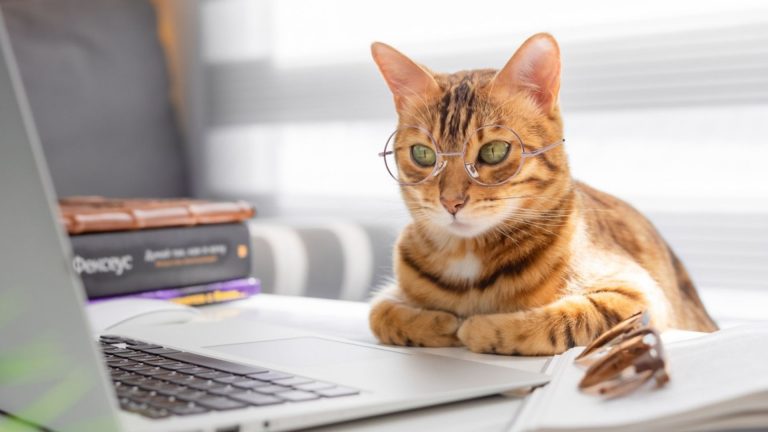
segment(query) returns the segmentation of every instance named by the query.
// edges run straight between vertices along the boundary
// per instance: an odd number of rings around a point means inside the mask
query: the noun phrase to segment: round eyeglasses
[[[563,143],[564,139],[532,151],[527,151],[521,137],[513,129],[499,125],[487,125],[477,129],[467,137],[460,152],[440,152],[436,142],[429,131],[419,126],[404,126],[399,128],[390,135],[383,150],[378,155],[383,158],[387,171],[399,184],[408,186],[421,184],[438,175],[445,169],[449,157],[461,158],[466,173],[473,182],[483,186],[496,186],[506,183],[519,173],[525,160],[534,157],[552,149]],[[470,152],[468,148],[471,142],[479,143],[478,147]]]

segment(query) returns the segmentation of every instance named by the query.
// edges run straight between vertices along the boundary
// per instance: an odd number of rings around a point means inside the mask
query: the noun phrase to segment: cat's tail
[[[686,307],[693,324],[696,327],[689,330],[704,331],[714,331],[718,330],[718,326],[711,317],[703,304],[691,278],[682,262],[679,259],[669,245],[666,246],[670,254],[675,272],[679,289],[683,299],[687,302]]]

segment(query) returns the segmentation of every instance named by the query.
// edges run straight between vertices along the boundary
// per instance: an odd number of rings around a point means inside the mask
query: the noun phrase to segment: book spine
[[[164,300],[191,306],[198,306],[225,302],[247,298],[259,293],[261,289],[260,280],[251,277],[207,284],[177,288],[162,289],[114,297],[108,297],[88,300],[90,304],[110,301],[114,299],[136,298]]]
[[[70,237],[74,253],[73,262],[74,269],[80,275],[89,299],[131,294],[160,289],[199,285],[241,278],[250,277],[250,239],[247,226],[241,223],[230,224],[205,225],[190,227],[157,229],[77,235]]]
[[[231,281],[177,289],[162,290],[149,292],[135,295],[136,297],[158,299],[165,299],[177,303],[190,306],[198,306],[221,303],[231,301],[247,298],[256,294],[260,291],[260,282],[254,278]]]

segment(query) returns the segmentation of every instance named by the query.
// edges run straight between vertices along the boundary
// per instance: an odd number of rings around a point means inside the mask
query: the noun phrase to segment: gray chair
[[[149,2],[141,0],[0,0],[16,57],[58,196],[92,194],[129,197],[151,196],[156,197],[184,196],[188,191],[183,147],[169,96],[169,80],[162,48],[157,37],[155,10]]]

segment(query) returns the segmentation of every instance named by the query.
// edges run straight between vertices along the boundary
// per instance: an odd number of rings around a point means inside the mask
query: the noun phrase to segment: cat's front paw
[[[510,336],[509,331],[504,330],[498,325],[494,321],[490,316],[484,315],[476,315],[466,319],[460,327],[457,333],[458,339],[469,349],[474,352],[479,353],[517,355],[521,354],[510,343]]]
[[[372,307],[370,318],[370,324],[372,332],[382,343],[392,345],[426,347],[449,347],[462,345],[455,335],[461,322],[456,315],[446,312],[416,308],[397,302],[382,301]]]

